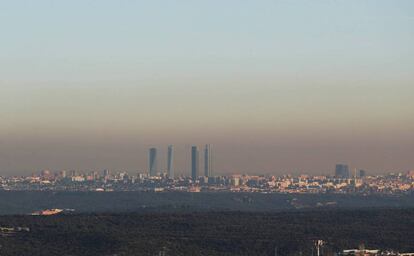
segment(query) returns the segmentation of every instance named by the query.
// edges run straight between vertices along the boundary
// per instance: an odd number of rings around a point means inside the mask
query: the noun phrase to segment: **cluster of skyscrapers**
[[[351,175],[350,174],[349,166],[345,164],[337,164],[335,170],[335,175],[337,178],[341,178],[346,179],[350,178]]]
[[[335,170],[335,177],[344,179],[348,179],[352,177],[352,175],[349,166],[345,164],[337,164]],[[359,177],[361,178],[366,176],[366,174],[365,170],[359,170],[357,174],[356,170],[355,169],[354,177]]]
[[[193,180],[197,179],[200,175],[200,155],[198,146],[191,146],[191,176]],[[212,177],[213,175],[212,167],[213,163],[212,158],[212,148],[210,144],[206,144],[204,148],[204,177]],[[156,176],[160,171],[157,164],[158,160],[157,152],[157,148],[149,148],[149,175],[152,176]],[[174,176],[174,147],[170,144],[167,149],[167,173],[168,177],[173,178]]]

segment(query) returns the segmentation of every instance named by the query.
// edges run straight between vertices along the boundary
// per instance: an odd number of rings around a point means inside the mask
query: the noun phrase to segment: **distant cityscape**
[[[158,149],[153,147],[148,150],[148,172],[138,172],[133,174],[123,171],[112,171],[108,170],[98,171],[63,170],[59,171],[42,170],[41,172],[27,176],[0,177],[0,190],[26,191],[137,191],[160,192],[176,191],[187,192],[250,192],[273,193],[329,193],[352,194],[405,194],[414,192],[414,171],[391,173],[384,175],[370,175],[364,170],[351,169],[347,164],[337,164],[331,175],[299,175],[295,176],[287,174],[279,176],[271,175],[250,175],[246,174],[216,175],[213,168],[213,161],[212,146],[208,144],[204,146],[203,173],[200,172],[200,151],[198,146],[191,146],[191,154],[190,175],[175,175],[174,164],[174,148],[172,144],[167,147],[167,170],[163,171],[158,168]]]

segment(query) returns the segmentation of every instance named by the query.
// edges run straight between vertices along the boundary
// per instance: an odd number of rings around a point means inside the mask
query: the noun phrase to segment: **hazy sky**
[[[245,0],[188,0],[114,1],[110,0],[32,1],[0,1],[0,174],[21,174],[47,169],[74,169],[101,170],[105,168],[131,171],[147,169],[147,148],[158,145],[165,158],[167,144],[175,144],[176,168],[188,172],[190,166],[189,146],[213,143],[215,170],[219,173],[332,173],[335,163],[342,162],[374,172],[414,169],[414,1],[364,0],[289,1]],[[164,161],[158,164],[165,167]]]

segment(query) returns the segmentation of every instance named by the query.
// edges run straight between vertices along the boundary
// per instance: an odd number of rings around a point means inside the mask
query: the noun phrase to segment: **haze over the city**
[[[88,1],[74,0],[70,1],[7,1],[0,3],[0,174],[26,174],[43,169],[69,169],[147,171],[148,147],[157,146],[161,152],[160,167],[165,169],[167,144],[174,144],[177,174],[190,171],[190,145],[213,144],[214,168],[217,174],[234,173],[332,173],[337,162],[379,173],[391,170],[404,171],[414,169],[414,2],[409,0],[393,1],[328,0],[324,1],[217,1]]]

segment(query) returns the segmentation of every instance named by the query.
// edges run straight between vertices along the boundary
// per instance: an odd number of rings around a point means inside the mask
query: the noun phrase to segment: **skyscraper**
[[[198,176],[199,172],[199,151],[197,146],[192,146],[191,151],[191,176],[193,180],[196,180]]]
[[[348,165],[344,164],[337,164],[336,166],[335,173],[335,177],[340,178],[346,179],[350,178],[350,174]]]
[[[156,176],[157,172],[157,149],[155,148],[150,148],[149,151],[149,175],[152,176]]]
[[[212,157],[211,146],[212,145],[208,144],[206,146],[205,144],[204,155],[204,176],[209,177],[210,177],[213,175],[212,172]]]
[[[173,147],[174,146],[170,145],[168,147],[168,154],[167,167],[168,177],[170,178],[174,178],[174,174],[173,157]]]

